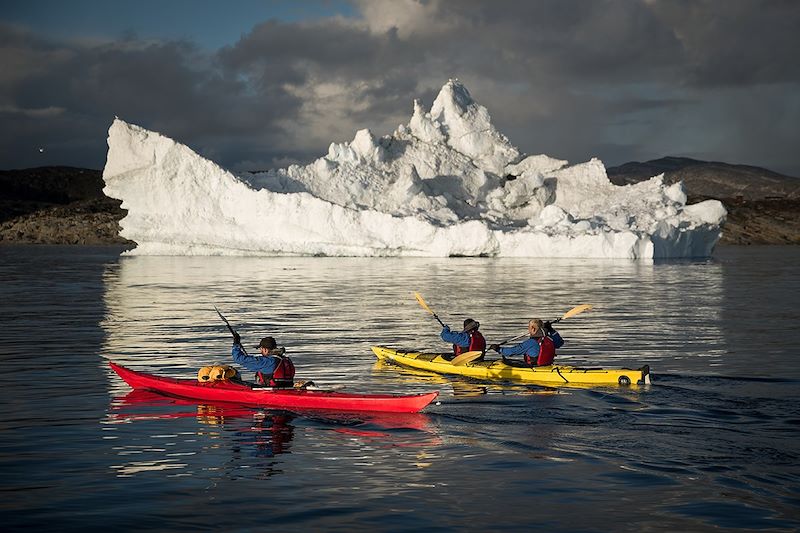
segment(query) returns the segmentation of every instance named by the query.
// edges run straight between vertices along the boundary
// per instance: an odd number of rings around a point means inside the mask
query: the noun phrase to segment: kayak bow
[[[391,361],[401,366],[443,374],[451,374],[483,380],[508,380],[537,383],[545,383],[549,385],[639,385],[650,384],[649,367],[646,365],[638,369],[622,368],[618,369],[586,368],[558,365],[535,367],[517,367],[508,365],[499,360],[473,362],[460,366],[454,365],[442,356],[451,354],[410,352],[379,346],[373,346],[372,350],[379,359]]]
[[[134,389],[149,390],[163,395],[196,400],[234,403],[244,405],[288,409],[321,409],[345,411],[372,411],[412,413],[420,411],[438,396],[438,391],[411,395],[373,394],[363,394],[297,389],[267,388],[229,381],[199,382],[195,379],[179,379],[160,376],[132,370],[109,361],[110,367],[129,385]]]

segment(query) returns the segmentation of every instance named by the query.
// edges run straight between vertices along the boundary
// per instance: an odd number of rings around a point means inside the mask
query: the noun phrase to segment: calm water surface
[[[119,257],[119,249],[74,247],[0,247],[0,381],[3,403],[0,413],[0,522],[5,530],[149,529],[168,530],[379,530],[383,531],[524,530],[591,531],[765,529],[792,531],[800,528],[800,364],[800,311],[800,247],[719,248],[712,260],[656,263],[609,260]],[[199,367],[229,359],[230,336],[212,308],[216,304],[238,328],[248,347],[270,333],[291,352],[300,378],[361,392],[441,392],[440,401],[417,416],[301,413],[197,404],[132,391],[108,369],[107,360],[171,376],[193,376]],[[567,343],[557,359],[563,363],[597,366],[651,366],[654,384],[646,388],[547,388],[439,377],[376,364],[370,345],[442,350],[438,325],[415,301],[411,291],[419,291],[444,321],[456,327],[467,316],[477,319],[490,343],[522,333],[529,317],[555,318],[577,304],[592,303],[595,309],[561,323]]]

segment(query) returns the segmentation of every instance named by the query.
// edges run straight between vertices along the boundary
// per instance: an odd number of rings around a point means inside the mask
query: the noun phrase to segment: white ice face
[[[604,165],[597,159],[572,166],[544,155],[525,156],[493,127],[488,111],[474,101],[462,83],[451,79],[442,89],[428,112],[415,100],[412,119],[392,134],[377,139],[369,130],[359,130],[351,143],[332,143],[326,155],[309,164],[244,176],[234,175],[173,140],[118,119],[110,126],[108,159],[104,170],[105,194],[121,200],[128,214],[121,222],[121,235],[138,243],[132,254],[214,255],[450,256],[585,257],[641,258],[710,256],[726,214],[721,202],[711,200],[688,206],[681,184],[665,186],[661,175],[636,185],[616,186],[608,180]]]

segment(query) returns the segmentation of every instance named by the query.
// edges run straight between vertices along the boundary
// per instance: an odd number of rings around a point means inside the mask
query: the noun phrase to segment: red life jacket
[[[295,374],[295,368],[290,358],[286,357],[280,357],[280,360],[272,375],[266,375],[261,372],[256,372],[256,378],[258,383],[271,386],[272,387],[292,387]]]
[[[539,352],[536,362],[527,354],[525,354],[525,362],[530,366],[547,366],[552,364],[555,356],[555,347],[551,338],[546,335],[538,338]]]
[[[470,335],[470,342],[468,347],[464,348],[458,345],[454,344],[453,347],[455,356],[471,351],[485,351],[486,347],[486,343],[485,339],[480,332],[476,330],[472,330],[469,335]]]

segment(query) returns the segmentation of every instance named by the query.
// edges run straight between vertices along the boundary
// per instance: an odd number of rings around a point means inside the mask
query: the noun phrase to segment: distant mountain
[[[784,175],[762,168],[744,165],[736,165],[719,162],[709,162],[679,157],[665,157],[660,159],[644,162],[631,162],[615,167],[606,168],[609,179],[618,186],[640,182],[664,172],[667,184],[683,180],[686,193],[692,197],[706,197],[720,199],[730,199],[757,200],[775,198],[795,199],[800,198],[800,179]]]

